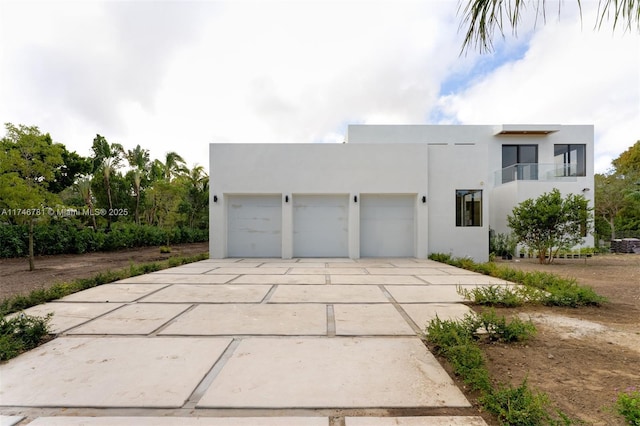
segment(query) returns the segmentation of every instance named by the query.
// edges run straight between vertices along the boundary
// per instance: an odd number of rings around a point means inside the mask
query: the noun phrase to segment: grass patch
[[[473,302],[481,305],[511,307],[520,306],[526,303],[542,304],[549,306],[579,307],[584,306],[598,306],[607,301],[605,297],[598,295],[592,288],[578,285],[575,279],[565,278],[546,272],[526,272],[503,266],[499,266],[492,262],[482,263],[477,263],[468,258],[453,258],[448,254],[435,253],[428,257],[433,260],[519,284],[524,286],[516,289],[505,286],[497,286],[481,287],[471,290],[459,289],[459,293],[464,297]]]
[[[17,356],[21,353],[29,350],[39,345],[42,341],[49,333],[49,324],[52,314],[50,314],[45,317],[37,317],[21,314],[11,318],[0,318],[0,361],[5,361]]]
[[[83,278],[74,280],[70,282],[58,283],[46,289],[41,289],[35,290],[25,296],[21,295],[14,296],[3,300],[0,304],[0,316],[4,316],[16,312],[66,296],[89,288],[131,277],[202,260],[209,258],[207,252],[199,255],[189,256],[173,257],[163,261],[140,264],[132,264],[127,268],[118,270],[101,272],[89,278]]]
[[[436,317],[427,325],[424,337],[435,353],[444,357],[451,365],[455,374],[461,378],[471,389],[480,392],[479,402],[484,409],[496,416],[500,423],[506,425],[545,425],[572,424],[572,420],[559,410],[551,411],[549,399],[546,394],[532,390],[528,385],[526,379],[517,387],[506,385],[493,386],[485,362],[484,356],[478,342],[484,339],[508,343],[526,340],[535,333],[534,324],[515,318],[509,323],[504,316],[500,317],[492,310],[480,314],[466,315],[462,320],[454,321],[449,320],[443,321]]]
[[[640,426],[640,391],[635,388],[630,388],[625,392],[621,392],[618,396],[616,407],[619,414],[625,418],[626,424],[634,426]]]

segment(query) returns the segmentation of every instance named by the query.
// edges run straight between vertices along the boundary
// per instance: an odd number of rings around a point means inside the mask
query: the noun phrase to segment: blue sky
[[[37,126],[82,155],[89,155],[92,138],[98,133],[131,149],[139,143],[158,158],[175,149],[192,164],[208,165],[208,144],[212,142],[343,142],[347,124],[478,124],[533,123],[594,124],[596,129],[596,172],[606,171],[612,159],[640,139],[640,37],[634,33],[612,32],[609,27],[593,32],[597,2],[583,2],[583,22],[571,2],[565,2],[559,20],[551,0],[544,25],[530,10],[524,16],[518,37],[496,37],[496,52],[485,56],[472,50],[462,56],[457,0],[407,0],[327,0],[144,1],[62,1],[0,0],[0,121]]]

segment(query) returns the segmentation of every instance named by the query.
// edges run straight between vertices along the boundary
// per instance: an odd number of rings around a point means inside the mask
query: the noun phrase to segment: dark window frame
[[[554,162],[556,166],[556,174],[559,176],[570,177],[574,176],[579,177],[586,177],[586,157],[587,155],[586,144],[554,144]],[[575,173],[572,172],[572,168],[575,164]],[[562,157],[562,162],[557,161],[559,157]],[[571,157],[573,152],[577,158]],[[560,148],[565,148],[561,151],[559,151]]]
[[[479,189],[456,189],[455,195],[456,217],[456,227],[483,227],[483,190]]]

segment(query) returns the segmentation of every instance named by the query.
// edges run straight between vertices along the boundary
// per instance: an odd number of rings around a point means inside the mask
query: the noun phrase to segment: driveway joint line
[[[213,382],[219,374],[240,344],[242,340],[234,338],[224,351],[214,363],[211,368],[196,387],[185,403],[181,408],[190,409],[194,409],[197,405]]]
[[[336,328],[335,317],[334,308],[333,304],[327,304],[327,337],[336,337]]]
[[[417,335],[420,336],[422,332],[420,328],[406,312],[390,293],[387,290],[384,285],[379,285],[379,287],[385,296],[403,318]]]
[[[155,336],[166,328],[173,323],[181,316],[196,308],[198,304],[194,303],[179,313],[154,330],[150,333],[149,334],[150,337],[155,337]]]
[[[271,287],[267,292],[263,298],[259,303],[260,304],[265,304],[269,303],[270,300],[273,294],[274,294],[278,287],[278,284],[275,284],[271,286]]]

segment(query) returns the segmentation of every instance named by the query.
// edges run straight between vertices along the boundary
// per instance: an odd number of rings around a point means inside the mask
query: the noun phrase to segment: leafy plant
[[[45,317],[37,317],[20,314],[10,318],[4,317],[0,319],[0,361],[5,361],[14,357],[25,351],[36,347],[49,332],[49,324],[52,314],[49,314]]]
[[[483,396],[481,401],[486,409],[497,416],[501,424],[510,425],[535,426],[552,423],[552,418],[547,409],[550,400],[546,394],[539,392],[535,392],[528,387],[526,377],[518,387],[502,386]]]
[[[619,414],[624,417],[628,425],[636,426],[640,426],[640,390],[637,390],[634,386],[625,392],[621,392],[618,396],[616,406]]]
[[[569,307],[592,306],[599,306],[608,299],[597,294],[592,288],[578,285],[575,279],[560,277],[554,274],[543,272],[526,272],[503,266],[498,266],[491,262],[485,263],[476,263],[467,258],[450,258],[452,256],[434,253],[428,257],[431,259],[476,272],[485,274],[511,282],[524,285],[526,287],[490,286],[479,287],[469,290],[459,288],[458,292],[467,299],[479,304],[494,306],[519,306],[525,303],[536,303],[551,306],[565,306]]]

